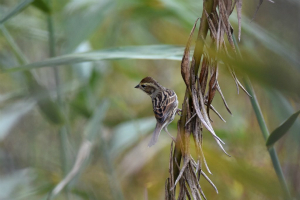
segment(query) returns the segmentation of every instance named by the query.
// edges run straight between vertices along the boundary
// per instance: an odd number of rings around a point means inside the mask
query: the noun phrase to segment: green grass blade
[[[43,12],[49,14],[51,13],[51,11],[48,5],[49,4],[47,4],[42,0],[33,0],[35,1],[31,4]]]
[[[276,142],[283,136],[285,135],[292,125],[293,125],[297,118],[300,113],[300,109],[299,111],[290,116],[285,122],[274,130],[267,139],[266,144],[269,147],[273,145]]]
[[[27,70],[40,68],[49,66],[68,65],[72,64],[85,62],[90,61],[111,60],[122,59],[143,59],[154,60],[158,59],[177,60],[181,60],[182,58],[184,47],[180,46],[172,45],[148,45],[144,46],[130,46],[113,48],[95,51],[83,53],[79,53],[69,54],[63,56],[59,56],[42,61],[29,64],[22,66],[13,67],[2,71],[5,72],[14,72]]]
[[[248,80],[243,81],[245,82],[245,87],[252,97],[250,100],[254,111],[258,122],[262,133],[265,140],[269,137],[269,132],[267,127],[263,116],[258,102],[253,88],[251,84],[250,80],[246,79]],[[280,165],[276,151],[274,148],[275,147],[272,147],[268,149],[273,165],[274,169],[281,184],[283,190],[287,199],[291,199],[291,196],[283,173]]]
[[[15,15],[20,12],[33,2],[35,0],[25,0],[20,3],[7,14],[0,20],[0,24],[2,24]]]

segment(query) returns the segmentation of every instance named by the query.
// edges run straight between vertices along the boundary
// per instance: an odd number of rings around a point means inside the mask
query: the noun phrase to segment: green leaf
[[[22,71],[44,67],[51,66],[51,67],[61,65],[68,65],[72,64],[85,62],[90,61],[111,60],[122,59],[140,59],[155,60],[159,59],[176,60],[181,60],[183,55],[184,47],[180,46],[172,45],[148,45],[144,46],[130,46],[113,48],[95,51],[83,53],[79,53],[69,54],[62,56],[55,57],[48,59],[43,60],[45,61],[37,62],[21,66],[14,67],[7,69],[1,71],[6,72],[11,72]]]
[[[284,135],[285,135],[292,125],[293,125],[297,118],[300,113],[300,109],[299,111],[290,116],[285,122],[274,130],[270,135],[267,140],[266,144],[269,148],[271,146],[276,142]]]
[[[0,20],[0,24],[2,24],[9,19],[15,15],[20,12],[33,2],[35,0],[25,0],[20,3],[7,14]]]
[[[23,10],[28,6],[31,4],[39,9],[44,12],[49,14],[50,12],[50,10],[48,6],[44,1],[40,0],[24,0],[15,7],[0,20],[0,24],[2,24]]]
[[[31,4],[34,6],[45,13],[50,14],[51,11],[48,5],[49,4],[47,4],[42,0],[33,0],[35,1]]]

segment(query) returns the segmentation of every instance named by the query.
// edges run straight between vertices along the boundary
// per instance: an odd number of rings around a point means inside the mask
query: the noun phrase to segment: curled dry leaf
[[[190,48],[192,37],[199,18],[198,18],[195,23],[191,31],[186,47],[184,51],[184,53],[181,64],[181,73],[184,81],[187,87],[189,88],[190,80]]]
[[[181,64],[181,73],[186,86],[186,94],[183,103],[182,109],[183,113],[178,123],[178,129],[177,140],[175,150],[180,149],[180,157],[175,156],[171,151],[170,155],[170,176],[166,183],[166,188],[172,189],[172,193],[165,193],[169,195],[166,199],[173,199],[175,195],[175,190],[177,183],[180,187],[178,200],[193,199],[206,199],[199,183],[201,173],[218,193],[216,186],[211,181],[202,170],[202,164],[203,162],[209,173],[211,173],[206,162],[202,146],[202,135],[204,127],[211,133],[219,146],[226,155],[230,156],[225,150],[221,144],[225,144],[216,134],[213,129],[209,113],[211,109],[225,122],[223,118],[212,105],[213,100],[217,90],[219,92],[227,111],[231,114],[230,110],[222,93],[218,80],[218,63],[221,58],[221,53],[225,52],[226,57],[232,58],[237,56],[236,50],[234,44],[233,29],[229,21],[229,17],[236,6],[239,24],[239,40],[241,33],[241,16],[242,0],[213,0],[212,7],[207,7],[207,1],[204,2],[204,7],[196,45],[192,61],[190,61],[190,49],[191,41],[198,19],[196,21],[191,31],[184,53]],[[197,155],[197,164],[189,153],[189,137],[191,133],[194,139]],[[247,93],[238,80],[233,70],[229,68],[239,92],[240,87]],[[206,36],[210,29],[211,44],[207,44]],[[227,48],[224,38],[226,33],[229,44],[231,48]],[[181,169],[176,159],[183,159],[183,165]],[[172,171],[176,170],[176,176],[172,178]],[[200,73],[198,76],[198,71],[199,63],[201,63],[200,68]],[[176,163],[177,167],[175,170],[173,168]],[[216,49],[217,55],[212,50]],[[187,189],[186,183],[190,187]],[[174,164],[171,164],[172,159]],[[228,66],[225,61],[223,62]]]

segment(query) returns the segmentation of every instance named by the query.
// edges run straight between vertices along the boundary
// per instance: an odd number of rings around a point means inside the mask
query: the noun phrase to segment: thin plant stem
[[[201,20],[196,43],[194,56],[195,60],[195,74],[198,74],[200,63],[203,52],[204,43],[203,40],[205,39],[208,32],[208,24],[206,15],[204,11],[205,9],[209,14],[212,10],[214,1],[212,0],[206,0],[208,1],[203,1],[203,8]],[[181,127],[179,132],[177,133],[177,137],[174,152],[173,166],[176,166],[176,160],[180,166],[180,164],[182,155],[180,148],[180,138],[183,138],[185,133],[184,129],[186,121],[187,109],[186,105],[187,104],[183,103],[182,112],[182,114],[179,122]],[[173,170],[174,178],[176,180],[179,174],[179,169],[176,167],[174,167],[174,172]],[[187,87],[184,99],[189,99],[189,102],[192,102],[191,97],[189,93]]]
[[[249,78],[245,78],[244,81],[246,89],[252,97],[250,100],[254,111],[258,122],[265,141],[268,139],[269,135],[269,131],[267,127],[264,119],[258,102],[253,88]],[[275,171],[281,185],[286,197],[291,200],[291,196],[283,173],[281,167],[276,151],[273,146],[272,147],[268,149],[272,161],[273,167]],[[235,36],[233,34],[233,40],[239,56],[242,57],[239,47],[236,40]]]
[[[4,24],[0,25],[0,27],[5,38],[12,48],[12,49],[18,60],[22,65],[27,64],[29,63],[27,58],[23,53],[19,47],[15,42],[11,35],[4,25],[2,25]]]
[[[66,176],[68,172],[69,168],[68,161],[68,154],[67,150],[68,142],[68,129],[65,122],[65,124],[60,128],[59,133],[60,142],[61,156],[61,160],[63,175]],[[49,36],[49,53],[50,57],[52,57],[56,56],[55,47],[55,39],[53,21],[52,16],[51,14],[47,14],[47,24]],[[54,72],[54,76],[56,87],[57,97],[57,101],[60,108],[65,116],[65,119],[67,119],[66,116],[61,93],[60,84],[60,80],[59,71],[56,65],[54,68],[53,66]],[[51,6],[51,0],[48,0],[48,4],[50,8]],[[69,199],[68,195],[68,191],[66,191],[66,198]]]
[[[254,111],[258,122],[262,133],[265,140],[266,141],[269,136],[269,131],[267,127],[264,119],[258,102],[253,88],[249,79],[244,79],[245,87],[252,97],[250,100]],[[272,147],[268,149],[272,162],[274,169],[281,185],[283,190],[284,190],[285,196],[289,199],[291,199],[291,196],[283,173],[281,167],[276,151],[274,147]]]

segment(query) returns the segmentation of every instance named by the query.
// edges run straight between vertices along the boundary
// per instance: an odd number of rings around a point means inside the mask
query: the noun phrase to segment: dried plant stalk
[[[200,174],[209,182],[218,193],[217,188],[202,170],[202,163],[203,161],[207,171],[211,173],[205,159],[202,146],[203,126],[211,133],[218,145],[225,154],[229,156],[222,145],[225,144],[217,135],[214,131],[211,122],[212,122],[209,111],[213,110],[221,120],[225,121],[212,104],[217,90],[220,95],[226,108],[231,115],[231,112],[222,93],[218,80],[218,70],[220,58],[216,55],[223,50],[227,56],[235,56],[236,53],[233,41],[233,29],[228,19],[233,10],[234,6],[237,4],[237,0],[208,0],[203,3],[204,12],[203,10],[195,48],[191,63],[190,60],[190,48],[192,38],[198,19],[196,21],[192,29],[186,46],[181,64],[181,72],[183,80],[186,86],[186,90],[182,108],[181,118],[178,122],[178,131],[174,151],[172,142],[171,146],[169,170],[170,176],[166,181],[166,199],[176,199],[175,194],[176,186],[180,186],[178,200],[192,199],[206,199],[199,182]],[[192,135],[197,154],[197,163],[192,157],[189,152],[190,144],[190,135]],[[238,88],[240,87],[247,93],[238,80],[233,70],[229,67],[230,71]],[[208,32],[209,30],[212,41],[209,47],[205,41]],[[228,49],[224,40],[224,34],[226,34],[230,48]],[[238,1],[238,16],[240,16],[241,6],[241,1]],[[182,160],[182,168],[179,167]],[[200,67],[200,73],[198,73]]]

